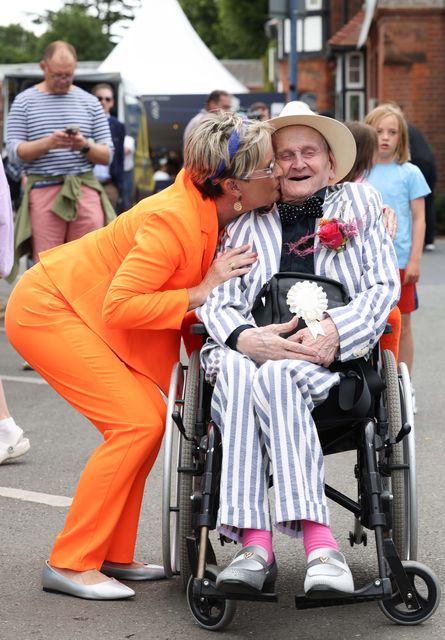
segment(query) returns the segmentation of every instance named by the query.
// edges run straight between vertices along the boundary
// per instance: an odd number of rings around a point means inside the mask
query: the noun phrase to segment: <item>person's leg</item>
[[[55,247],[65,242],[68,227],[68,223],[52,212],[51,208],[58,192],[62,187],[60,185],[41,188],[35,188],[30,190],[29,197],[29,211],[32,231],[33,263],[39,262],[38,254],[42,251]]]
[[[392,330],[391,333],[384,333],[380,339],[380,347],[381,351],[386,350],[391,350],[397,363],[398,359],[401,329],[401,313],[399,307],[396,305],[389,315],[387,323],[391,326]]]
[[[414,345],[411,321],[411,313],[402,313],[401,320],[401,331],[399,352],[398,363],[403,362],[407,365],[410,375],[412,373],[414,353]]]
[[[30,448],[30,444],[28,438],[23,438],[23,431],[16,423],[14,419],[10,414],[7,404],[3,386],[0,378],[0,464],[8,460],[17,458],[25,454]]]
[[[344,557],[338,550],[338,546],[329,528],[329,516],[324,489],[324,469],[323,456],[316,427],[311,415],[312,409],[326,399],[332,386],[339,384],[339,375],[319,366],[305,362],[288,360],[284,361],[268,361],[258,370],[253,387],[254,404],[266,446],[270,452],[274,474],[275,507],[277,526],[283,530],[295,530],[302,525],[307,559],[307,564],[304,588],[306,593],[312,590],[331,590],[349,593],[354,590],[352,575]]]
[[[41,269],[35,268],[24,275],[12,294],[6,316],[8,337],[13,345],[56,390],[75,408],[93,422],[104,435],[104,441],[92,455],[82,474],[63,530],[57,538],[50,559],[51,565],[80,572],[101,567],[113,542],[115,531],[122,538],[121,517],[127,526],[127,543],[121,561],[132,562],[139,509],[143,488],[143,478],[147,474],[159,448],[164,428],[165,404],[156,385],[149,380],[143,385],[95,333],[86,327],[57,293]]]
[[[274,477],[275,507],[277,527],[285,532],[296,531],[300,520],[309,520],[325,525],[329,525],[329,516],[324,489],[324,469],[323,456],[316,428],[311,413],[314,407],[326,399],[331,388],[339,382],[339,374],[331,372],[323,367],[302,361],[283,360],[266,362],[257,372],[253,386],[253,398],[260,429],[264,435],[265,445],[271,459]]]
[[[81,195],[77,205],[77,212],[76,219],[69,223],[66,238],[66,242],[77,239],[92,231],[96,230],[104,226],[104,215],[99,194],[96,190],[81,184]]]
[[[253,411],[251,385],[257,367],[252,361],[235,351],[221,350],[221,358],[219,362],[219,370],[212,398],[211,410],[212,418],[221,430],[223,455],[220,488],[219,529],[221,533],[237,540],[242,540],[242,529],[270,529],[270,520],[268,498],[268,467],[263,460],[260,441]]]

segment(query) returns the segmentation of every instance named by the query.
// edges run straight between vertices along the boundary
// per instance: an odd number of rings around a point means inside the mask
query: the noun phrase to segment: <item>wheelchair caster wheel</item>
[[[414,609],[408,609],[402,599],[397,589],[397,585],[394,585],[395,590],[389,599],[385,600],[380,600],[378,603],[384,615],[397,624],[406,625],[416,625],[426,621],[429,617],[433,615],[439,605],[441,594],[440,586],[436,576],[429,568],[422,564],[414,561],[404,561],[402,563],[409,580],[412,585],[419,603],[421,607]]]
[[[193,583],[194,577],[191,576],[188,583],[187,590],[187,599],[188,605],[193,617],[200,627],[212,631],[223,629],[232,621],[236,611],[236,602],[232,600],[228,600],[216,597],[206,597],[198,599],[193,595]],[[215,567],[207,567],[204,576],[214,583],[218,574],[218,569]]]

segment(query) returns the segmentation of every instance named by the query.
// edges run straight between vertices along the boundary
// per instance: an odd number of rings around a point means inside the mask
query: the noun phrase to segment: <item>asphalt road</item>
[[[178,638],[210,638],[212,634],[197,627],[188,611],[178,578],[155,583],[136,583],[137,596],[133,601],[107,602],[87,601],[40,591],[40,570],[66,515],[67,507],[29,501],[24,490],[47,494],[39,500],[55,501],[50,496],[72,497],[79,474],[92,449],[100,442],[95,430],[33,372],[21,371],[21,358],[10,348],[0,325],[0,368],[11,412],[30,438],[32,447],[28,454],[16,462],[0,466],[0,640],[65,640],[105,638],[109,640],[172,640]],[[422,281],[419,289],[421,309],[414,314],[416,357],[414,377],[419,408],[416,424],[419,507],[419,560],[432,568],[443,585],[445,572],[443,500],[445,485],[443,454],[445,447],[443,378],[445,321],[445,240],[438,241],[436,253],[424,255]],[[280,596],[278,604],[240,603],[234,620],[224,633],[224,638],[297,639],[343,640],[351,638],[388,640],[445,638],[445,618],[442,605],[431,620],[418,627],[398,627],[384,617],[375,603],[301,611],[294,609],[294,594],[301,591],[305,563],[301,544],[276,534],[276,550],[280,572],[277,587]],[[137,559],[161,563],[160,522],[162,463],[161,456],[148,482],[141,520]],[[375,552],[371,534],[368,546],[350,548],[346,539],[353,519],[333,505],[333,528],[353,570],[356,585],[364,585],[375,573]],[[327,459],[327,480],[341,489],[352,486],[353,456],[342,454]],[[217,547],[218,558],[222,564],[234,553],[234,546]],[[0,282],[0,299],[6,300],[10,287],[4,282]],[[19,490],[16,497],[5,497],[8,489]]]

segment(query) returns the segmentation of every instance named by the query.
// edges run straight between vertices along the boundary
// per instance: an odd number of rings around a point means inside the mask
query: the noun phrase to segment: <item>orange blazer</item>
[[[41,264],[55,287],[87,326],[103,339],[126,364],[154,380],[163,391],[167,391],[172,365],[178,359],[182,325],[189,303],[187,289],[199,284],[211,264],[216,248],[219,233],[215,201],[203,198],[182,169],[172,187],[143,200],[102,229],[92,232],[77,240],[41,253],[40,258]]]

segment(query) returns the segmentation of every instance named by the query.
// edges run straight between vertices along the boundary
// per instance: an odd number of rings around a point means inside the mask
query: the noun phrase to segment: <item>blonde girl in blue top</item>
[[[399,361],[406,363],[411,374],[413,364],[414,348],[411,324],[411,314],[418,306],[416,286],[420,276],[420,267],[425,231],[425,196],[431,192],[419,168],[410,162],[407,121],[399,107],[392,103],[385,103],[375,108],[366,116],[365,121],[377,130],[378,138],[378,154],[377,161],[366,180],[380,192],[384,202],[394,209],[397,217],[397,230],[394,240],[394,245],[398,261],[402,286],[402,292],[398,305],[402,313],[401,334],[399,352]]]

